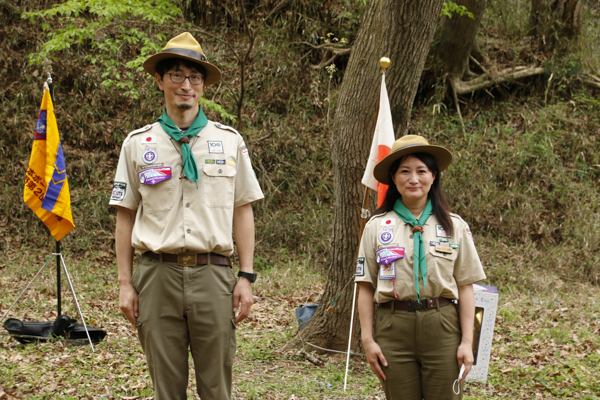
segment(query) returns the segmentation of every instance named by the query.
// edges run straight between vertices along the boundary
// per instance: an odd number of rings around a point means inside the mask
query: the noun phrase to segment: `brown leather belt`
[[[420,301],[414,300],[395,300],[379,304],[378,306],[382,308],[392,308],[392,303],[394,310],[412,311],[433,309],[434,308],[441,307],[452,304],[452,300],[448,299],[444,297],[437,297],[439,298],[424,299]]]
[[[176,263],[183,266],[208,265],[207,264],[227,266],[232,266],[231,261],[229,257],[224,256],[213,253],[188,253],[188,252],[176,254],[163,253],[159,254],[148,251],[143,254],[153,259],[162,260],[164,262],[169,262]]]

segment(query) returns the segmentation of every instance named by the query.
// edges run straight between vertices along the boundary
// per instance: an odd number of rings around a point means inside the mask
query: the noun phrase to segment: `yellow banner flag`
[[[40,109],[29,165],[27,170],[23,197],[26,204],[30,207],[49,229],[53,237],[58,241],[71,231],[74,227],[71,209],[70,195],[64,157],[49,89],[45,83],[43,97]]]

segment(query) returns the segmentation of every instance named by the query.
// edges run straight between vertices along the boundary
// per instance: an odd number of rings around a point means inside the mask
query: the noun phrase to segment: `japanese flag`
[[[382,77],[379,105],[379,110],[370,153],[365,171],[361,182],[370,189],[377,191],[378,197],[378,208],[382,204],[386,194],[388,186],[378,182],[373,175],[373,171],[376,164],[390,153],[391,148],[395,140],[390,106],[385,81],[385,71]]]

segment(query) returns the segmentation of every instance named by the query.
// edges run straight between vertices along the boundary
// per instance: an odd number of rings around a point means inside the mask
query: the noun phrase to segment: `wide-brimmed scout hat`
[[[204,85],[207,86],[217,83],[221,80],[221,71],[215,66],[209,63],[200,45],[190,33],[185,32],[168,41],[165,47],[161,52],[150,57],[143,63],[143,67],[151,76],[155,77],[155,67],[159,61],[169,58],[179,58],[189,60],[197,63],[203,66],[207,71],[207,75]]]
[[[381,160],[374,168],[374,176],[376,180],[384,184],[389,185],[393,183],[390,178],[389,170],[392,164],[397,160],[407,155],[417,153],[425,153],[433,155],[436,158],[440,172],[449,166],[452,160],[452,155],[450,151],[445,148],[440,146],[430,145],[424,137],[416,135],[406,135],[395,141],[391,149],[390,154]]]

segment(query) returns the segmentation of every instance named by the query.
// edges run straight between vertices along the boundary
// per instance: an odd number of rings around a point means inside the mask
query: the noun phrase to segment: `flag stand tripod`
[[[63,268],[72,294],[80,317],[82,321],[89,342],[93,352],[95,352],[95,350],[86,324],[75,292],[73,285],[62,254],[60,253],[52,253],[44,264],[18,297],[8,310],[3,316],[0,320],[1,323],[4,319],[29,288],[31,285],[54,256],[56,256],[57,262],[57,272],[60,273],[60,269],[61,263]],[[59,316],[61,315],[60,310],[61,309],[60,302],[60,292],[58,292],[58,304]],[[60,279],[58,279],[58,286],[60,289]],[[58,241],[57,243],[57,248],[59,248]]]

